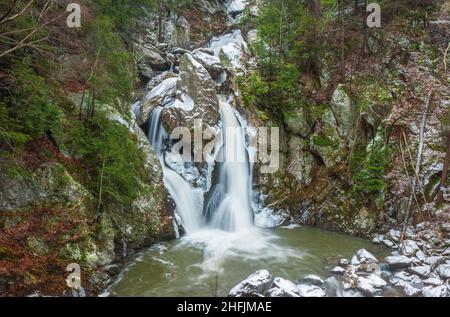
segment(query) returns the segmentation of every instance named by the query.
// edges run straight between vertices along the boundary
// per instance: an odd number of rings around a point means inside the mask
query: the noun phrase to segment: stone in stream
[[[342,258],[341,260],[340,258],[338,265],[342,267],[344,267],[348,265],[350,264],[348,263],[350,263],[348,259]]]
[[[343,275],[344,274],[346,270],[343,268],[339,266],[337,266],[331,270],[331,273],[339,275]]]
[[[300,284],[301,285],[297,285],[298,290],[299,290],[300,297],[326,297],[326,293],[323,289],[319,287],[314,285],[310,285]]]
[[[385,258],[385,261],[391,270],[395,270],[400,269],[407,268],[411,266],[412,261],[410,258],[400,255],[402,256],[389,256]]]
[[[446,297],[448,291],[446,286],[444,285],[440,285],[442,286],[428,286],[423,288],[422,291],[422,295],[425,297]]]
[[[387,239],[383,240],[382,242],[386,247],[391,248],[395,245],[393,242]]]
[[[303,281],[313,285],[317,285],[320,286],[324,284],[324,283],[323,279],[316,275],[311,274],[306,276],[303,279]]]
[[[379,244],[385,239],[384,236],[385,235],[377,234],[373,237],[372,242],[372,243]]]
[[[409,267],[408,270],[409,272],[417,275],[423,278],[427,278],[430,274],[431,270],[431,267],[427,265],[423,265],[421,266],[417,266]]]
[[[272,287],[274,280],[273,276],[266,270],[259,270],[248,277],[233,288],[229,293],[229,297],[255,297],[264,296]]]
[[[275,277],[273,284],[273,288],[269,291],[268,296],[271,297],[299,297],[299,292],[297,286],[292,282],[288,280],[278,277],[276,279]]]
[[[356,256],[359,262],[362,263],[378,263],[378,261],[375,256],[374,257],[371,253],[364,249],[361,249],[356,252]]]

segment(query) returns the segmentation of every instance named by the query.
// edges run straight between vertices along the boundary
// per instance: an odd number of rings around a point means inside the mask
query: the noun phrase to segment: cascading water
[[[246,146],[244,131],[234,113],[230,104],[222,95],[220,98],[220,109],[223,128],[222,134],[223,144],[223,148],[220,155],[222,164],[219,165],[219,176],[217,188],[221,189],[214,193],[212,197],[216,211],[209,210],[208,214],[212,215],[210,225],[214,228],[230,231],[237,231],[252,227],[253,213],[251,206],[251,174]]]
[[[201,197],[198,192],[194,190],[188,182],[180,175],[173,170],[167,165],[165,160],[166,156],[164,149],[168,135],[163,126],[161,119],[163,109],[162,107],[158,107],[153,110],[148,131],[148,139],[159,156],[163,171],[164,177],[164,182],[168,191],[175,202],[178,214],[181,218],[184,228],[187,233],[193,232],[201,228],[202,223],[201,214],[202,202]]]

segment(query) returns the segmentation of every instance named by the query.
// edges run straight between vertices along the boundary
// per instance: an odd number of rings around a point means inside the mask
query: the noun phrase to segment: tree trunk
[[[344,10],[344,0],[339,0],[339,18],[341,26],[340,29],[340,45],[339,43],[340,49],[340,65],[341,81],[343,82],[345,79],[345,39]]]
[[[408,201],[402,232],[400,239],[400,245],[402,245],[404,235],[406,231],[409,218],[412,211],[412,207],[415,194],[418,182],[418,179],[421,167],[424,144],[425,130],[427,122],[429,110],[430,108],[433,91],[430,92],[425,99],[425,104],[423,112],[422,117],[419,136],[419,144],[417,152],[415,171],[413,176],[410,195]]]
[[[157,10],[158,28],[158,41],[161,42],[163,41],[162,34],[162,1],[164,0],[157,0]]]

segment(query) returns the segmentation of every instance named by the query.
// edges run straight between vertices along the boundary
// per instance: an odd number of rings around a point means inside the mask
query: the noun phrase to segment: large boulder
[[[192,131],[195,120],[202,120],[203,129],[209,128],[213,131],[218,131],[220,118],[219,109],[219,105],[214,82],[211,76],[202,64],[195,60],[193,56],[189,54],[184,54],[180,60],[180,78],[177,83],[177,97],[175,101],[165,107],[162,117],[163,123],[167,131],[171,131],[178,127],[185,127]]]
[[[178,77],[169,77],[160,83],[147,94],[144,98],[141,103],[141,110],[139,115],[137,118],[138,125],[142,125],[150,119],[152,111],[159,106],[163,107],[169,103],[174,101],[176,95],[177,87]]]
[[[266,270],[261,270],[254,273],[247,278],[232,289],[229,293],[229,297],[260,297],[265,295],[272,287],[274,280],[273,276]]]
[[[150,66],[154,70],[161,71],[165,70],[169,68],[167,61],[163,58],[164,54],[160,50],[153,46],[149,44],[138,44],[134,46],[137,52],[139,57],[138,64],[141,69],[145,69],[145,66]]]
[[[210,74],[214,80],[218,79],[224,71],[224,68],[219,58],[215,56],[213,52],[212,51],[209,53],[204,50],[195,50],[192,54],[194,58],[204,66]]]

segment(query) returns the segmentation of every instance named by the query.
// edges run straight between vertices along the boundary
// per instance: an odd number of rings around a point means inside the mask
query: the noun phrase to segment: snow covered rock
[[[243,281],[234,287],[229,293],[229,297],[247,297],[264,296],[272,287],[274,280],[273,276],[266,270],[259,270],[251,275]]]
[[[300,297],[326,297],[326,293],[323,289],[319,287],[314,285],[309,285],[301,284],[297,286],[299,291]]]

